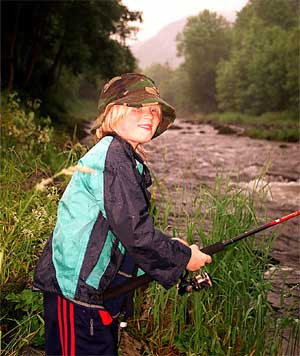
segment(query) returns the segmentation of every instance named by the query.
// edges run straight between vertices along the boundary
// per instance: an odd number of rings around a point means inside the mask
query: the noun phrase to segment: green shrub
[[[71,165],[85,152],[86,148],[78,144],[74,144],[65,134],[55,132],[51,124],[50,118],[44,118],[38,114],[39,101],[35,100],[22,103],[17,94],[13,93],[3,98],[2,115],[1,170],[0,177],[2,186],[0,199],[1,217],[1,242],[0,249],[1,271],[1,280],[0,284],[2,295],[1,315],[3,355],[16,355],[22,346],[29,344],[37,346],[42,344],[43,328],[41,295],[31,292],[32,273],[41,250],[55,223],[57,203],[69,178],[58,174],[62,169]],[[49,185],[40,183],[46,181],[53,183]],[[43,189],[38,191],[37,186]]]

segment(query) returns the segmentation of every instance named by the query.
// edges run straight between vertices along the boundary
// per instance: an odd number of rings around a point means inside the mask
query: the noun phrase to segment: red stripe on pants
[[[63,300],[63,315],[64,339],[64,346],[65,356],[68,356],[68,333],[67,316],[67,302],[64,298]]]
[[[62,352],[62,356],[66,356],[64,348],[63,335],[62,322],[61,305],[61,298],[62,297],[58,296],[57,301],[58,320],[59,327],[59,331],[60,341]]]
[[[69,303],[70,311],[70,333],[71,337],[70,352],[70,356],[75,356],[75,337],[74,320],[74,305],[71,303]]]

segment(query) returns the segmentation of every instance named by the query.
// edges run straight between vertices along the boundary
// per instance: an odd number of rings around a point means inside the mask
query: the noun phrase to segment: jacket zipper
[[[90,319],[90,336],[93,336],[94,334],[94,326],[93,319]]]

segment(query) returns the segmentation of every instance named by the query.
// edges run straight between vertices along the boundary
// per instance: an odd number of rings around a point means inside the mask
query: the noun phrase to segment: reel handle
[[[206,289],[212,286],[212,282],[207,272],[201,272],[201,273],[188,279],[187,277],[188,273],[184,273],[181,278],[180,282],[177,287],[178,293],[181,296],[187,293],[191,293],[194,291],[198,291],[202,289]]]

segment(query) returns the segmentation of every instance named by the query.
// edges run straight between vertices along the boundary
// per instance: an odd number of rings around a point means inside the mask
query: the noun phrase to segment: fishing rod
[[[282,217],[245,232],[233,238],[226,241],[216,243],[205,247],[201,249],[202,252],[211,256],[217,253],[222,251],[229,246],[248,237],[266,229],[284,222],[290,219],[300,215],[300,211],[296,211],[294,212]],[[188,271],[185,271],[181,277],[178,286],[178,294],[183,295],[186,293],[190,293],[195,290],[205,289],[211,287],[212,283],[208,273],[203,272],[189,279],[187,278],[188,274]]]
[[[211,256],[217,253],[222,251],[229,246],[233,244],[259,232],[284,222],[290,219],[300,215],[300,211],[296,211],[294,212],[282,217],[245,232],[237,236],[226,241],[221,241],[205,247],[199,250],[202,252]],[[212,283],[209,276],[205,271],[189,279],[187,277],[189,272],[185,271],[181,278],[177,288],[178,288],[178,292],[181,296],[186,293],[190,293],[194,290],[198,291],[198,290],[210,287]],[[103,300],[112,299],[122,294],[124,294],[147,284],[154,280],[148,275],[142,275],[142,276],[134,278],[130,281],[122,285],[112,288],[111,288],[104,292]]]

